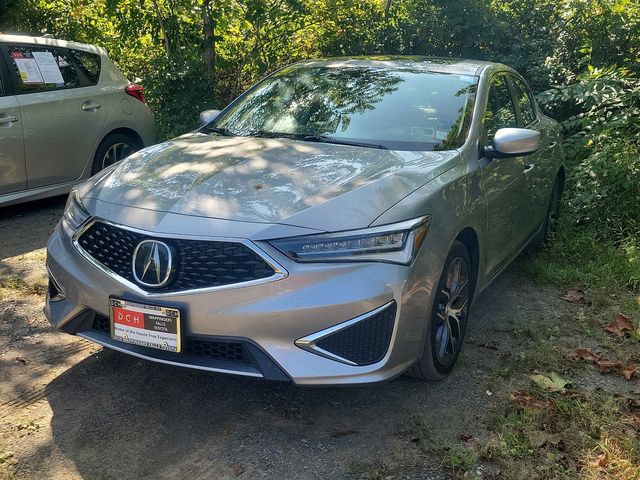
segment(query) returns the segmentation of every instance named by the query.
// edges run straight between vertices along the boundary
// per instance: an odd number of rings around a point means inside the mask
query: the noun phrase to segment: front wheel
[[[465,335],[472,292],[472,282],[469,254],[465,246],[460,241],[455,241],[447,258],[437,288],[427,330],[427,336],[422,357],[408,372],[411,376],[429,381],[439,380],[448,374],[453,368],[461,350]]]

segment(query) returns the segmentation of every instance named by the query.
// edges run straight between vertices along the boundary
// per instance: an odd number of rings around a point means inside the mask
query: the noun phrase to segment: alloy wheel
[[[456,257],[449,265],[436,310],[434,314],[435,352],[438,362],[442,368],[447,369],[453,365],[461,349],[464,337],[470,296],[469,269],[467,262],[461,257]]]
[[[103,157],[102,161],[101,170],[121,160],[129,155],[134,152],[134,148],[130,145],[125,143],[115,143],[110,146]]]

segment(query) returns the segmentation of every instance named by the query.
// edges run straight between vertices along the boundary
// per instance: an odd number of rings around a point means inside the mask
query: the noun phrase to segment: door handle
[[[530,172],[531,171],[532,171],[535,166],[535,164],[526,164],[524,170],[524,172],[525,174]]]
[[[11,126],[11,124],[16,122],[20,119],[16,115],[0,114],[0,125],[7,126]]]
[[[81,107],[83,111],[90,111],[95,110],[99,108],[101,108],[101,104],[97,103],[92,100],[91,100],[84,102]]]

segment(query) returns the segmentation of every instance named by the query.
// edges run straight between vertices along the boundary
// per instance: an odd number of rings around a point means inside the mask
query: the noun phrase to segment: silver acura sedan
[[[301,62],[280,70],[258,83],[220,112],[206,112],[209,121],[197,131],[142,150],[97,175],[71,193],[63,218],[48,243],[49,288],[45,314],[57,328],[122,352],[161,363],[311,385],[363,384],[388,380],[404,372],[426,380],[440,379],[451,371],[462,347],[472,302],[528,244],[542,245],[554,228],[564,179],[558,124],[542,114],[522,77],[504,65],[484,62],[412,57],[375,57]]]

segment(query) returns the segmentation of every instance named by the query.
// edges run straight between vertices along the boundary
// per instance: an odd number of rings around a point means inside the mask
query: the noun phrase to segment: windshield
[[[437,150],[458,148],[463,144],[467,134],[476,91],[477,77],[467,75],[436,73],[414,68],[363,67],[357,66],[312,66],[287,67],[259,83],[231,106],[212,126],[230,134],[247,136],[287,137],[313,141],[322,141],[401,150]]]

